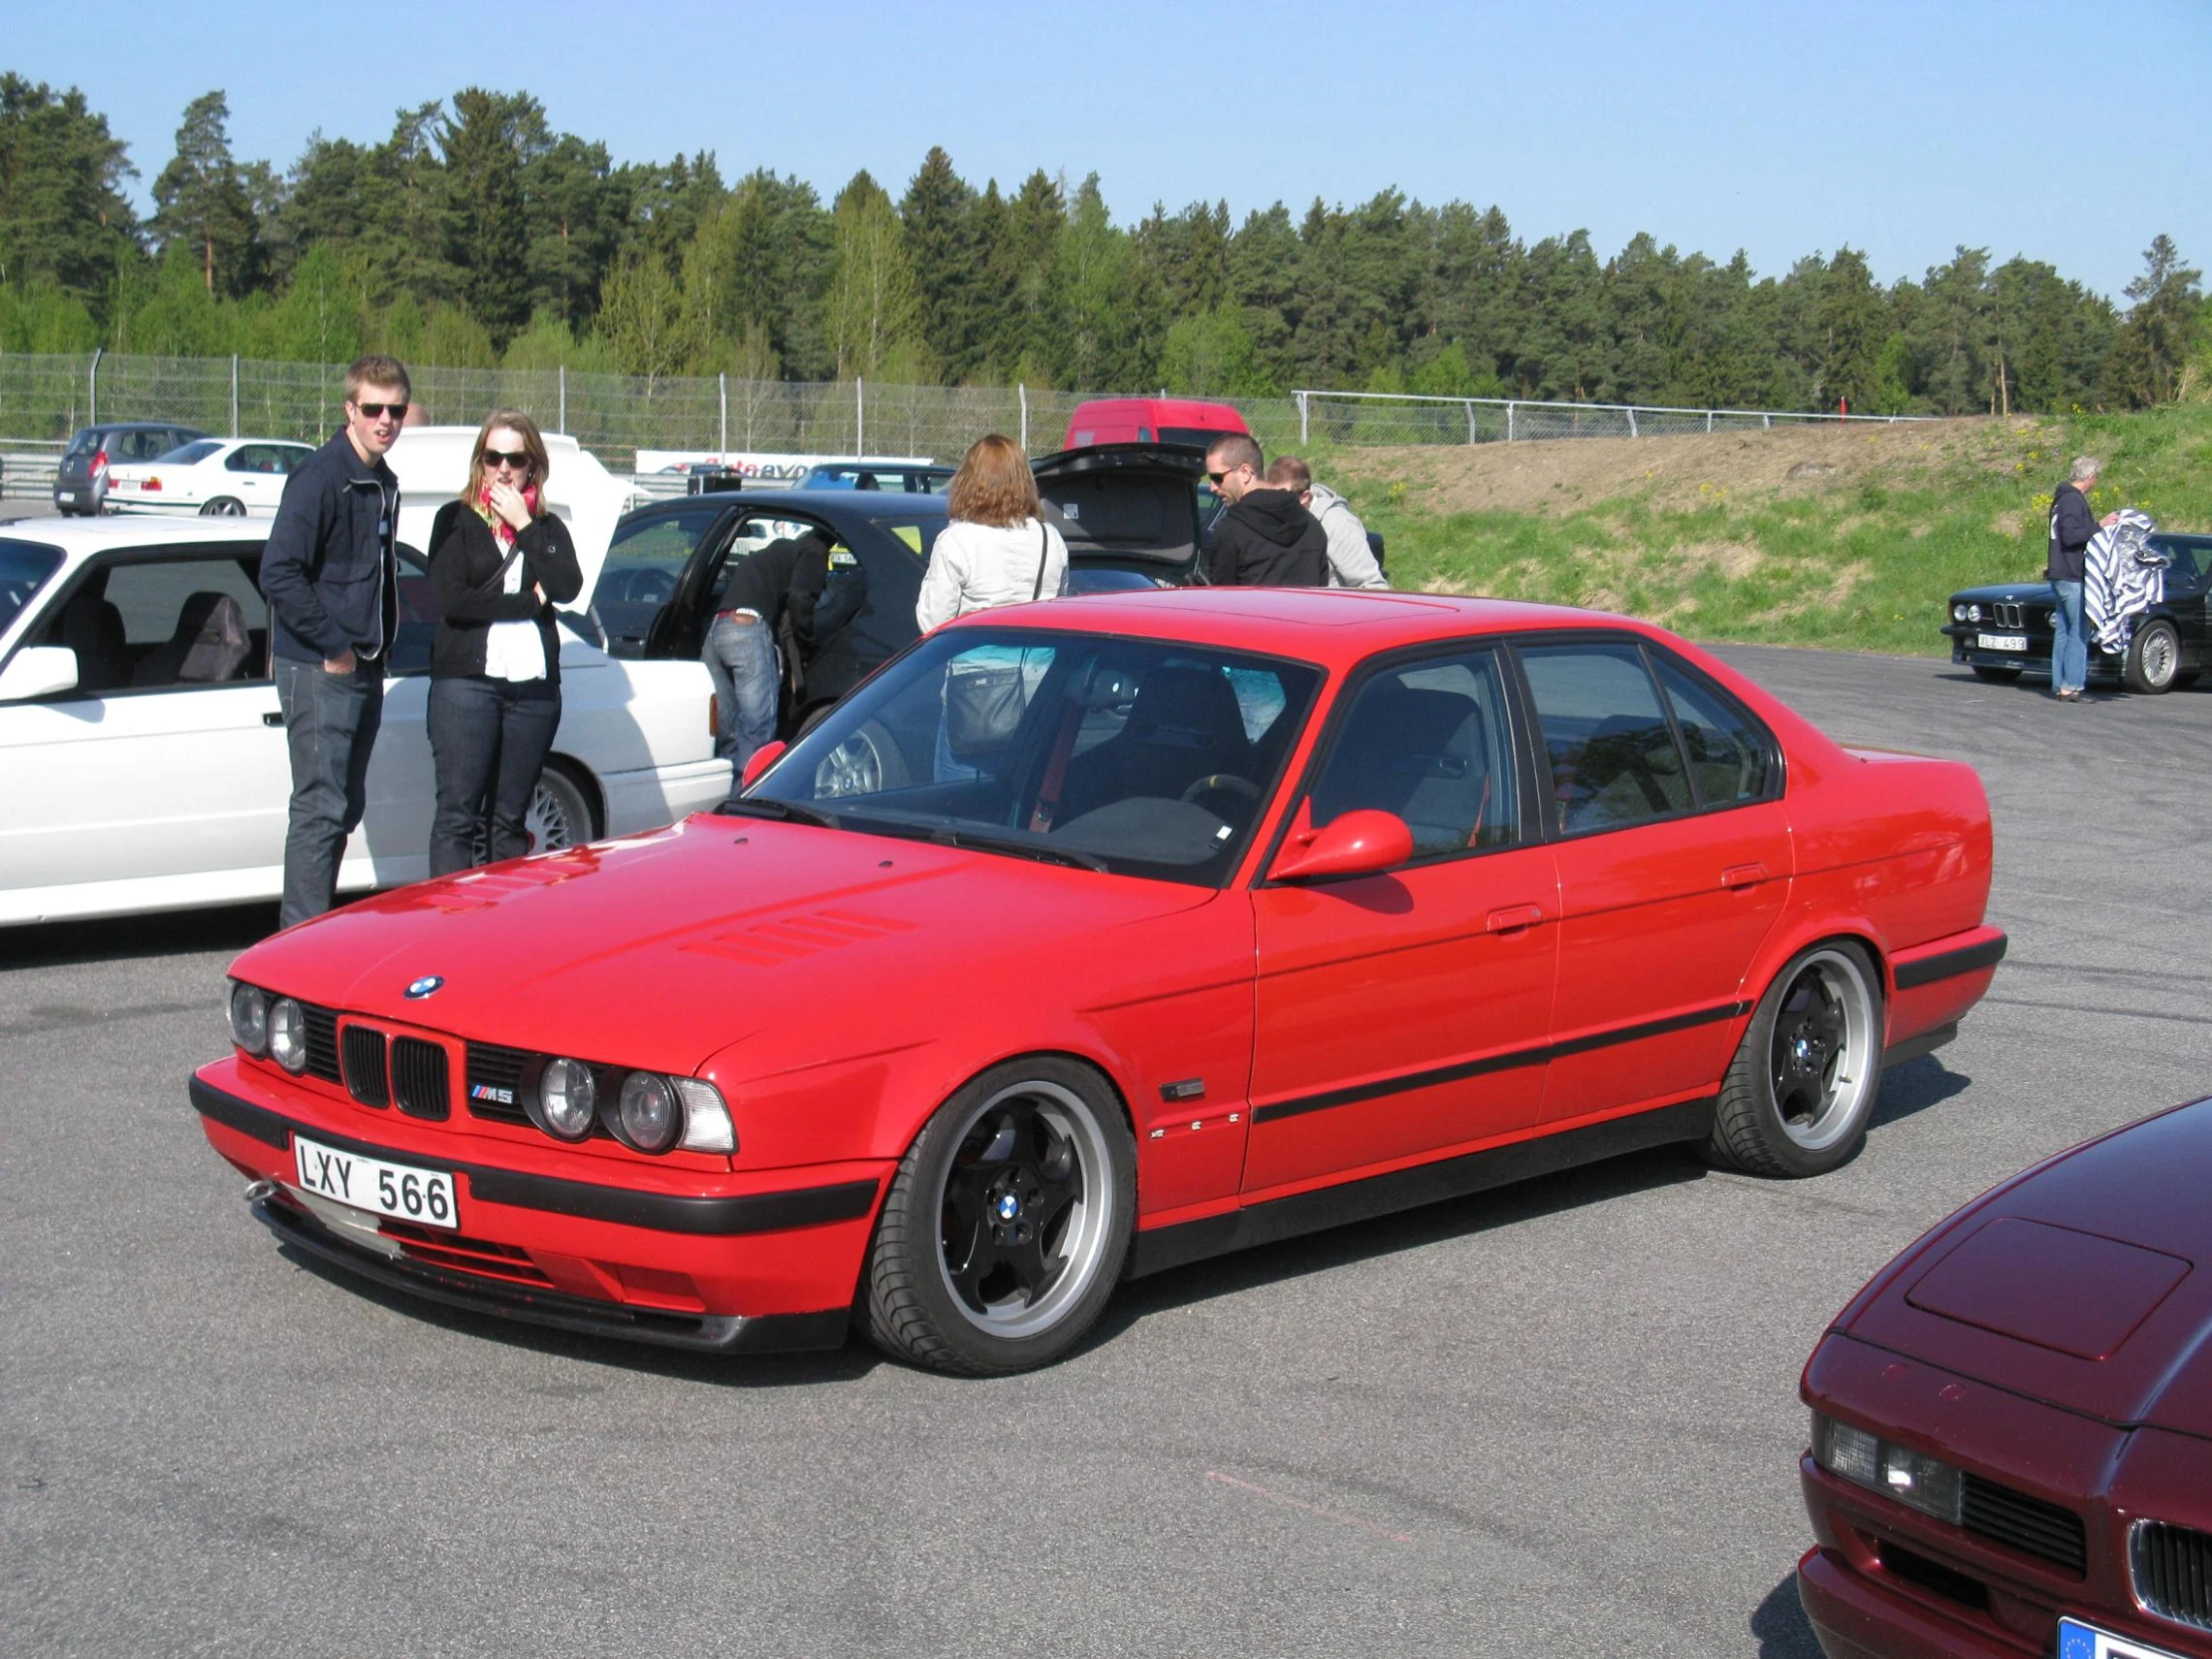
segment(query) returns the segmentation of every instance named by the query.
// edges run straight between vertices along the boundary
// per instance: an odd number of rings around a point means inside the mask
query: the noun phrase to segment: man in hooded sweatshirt
[[[1291,491],[1269,485],[1263,475],[1264,457],[1260,445],[1248,435],[1234,434],[1219,439],[1209,448],[1206,464],[1210,481],[1228,505],[1216,522],[1214,544],[1207,563],[1207,578],[1213,586],[1327,586],[1329,579],[1328,540],[1322,526]]]
[[[1390,586],[1379,564],[1365,526],[1341,495],[1313,481],[1308,464],[1301,457],[1280,455],[1269,465],[1266,476],[1269,485],[1291,491],[1322,525],[1326,536],[1330,586],[1385,591]]]

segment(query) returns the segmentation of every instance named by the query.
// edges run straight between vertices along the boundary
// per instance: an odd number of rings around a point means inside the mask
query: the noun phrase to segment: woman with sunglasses
[[[432,875],[464,869],[476,862],[479,838],[493,861],[531,850],[525,820],[561,715],[554,606],[575,599],[583,584],[567,526],[547,509],[543,495],[550,464],[542,435],[529,415],[502,409],[487,418],[479,432],[465,492],[440,511],[431,531],[430,576],[443,612],[433,644],[426,724],[435,764],[435,807],[430,845]]]

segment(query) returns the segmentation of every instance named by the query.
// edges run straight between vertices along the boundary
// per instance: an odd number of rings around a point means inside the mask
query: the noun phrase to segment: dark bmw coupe
[[[2115,655],[2090,644],[2090,679],[2114,679],[2132,692],[2158,694],[2193,684],[2206,665],[2206,596],[2212,577],[2212,536],[2157,532],[2148,544],[2169,556],[2164,599],[2137,622],[2124,652]],[[1941,632],[1951,641],[1951,661],[1968,666],[1980,679],[2007,683],[2028,675],[2048,679],[2051,664],[2054,594],[2050,583],[2038,580],[1980,586],[1952,593]]]
[[[1810,1360],[1801,1386],[1812,1413],[1812,1445],[1800,1468],[1817,1544],[1800,1562],[1800,1597],[1830,1659],[2212,1659],[2212,1099],[2165,1112],[2054,1157],[1977,1199],[1898,1257],[1839,1316]]]

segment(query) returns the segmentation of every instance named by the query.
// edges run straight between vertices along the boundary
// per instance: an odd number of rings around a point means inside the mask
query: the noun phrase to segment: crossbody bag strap
[[[1041,583],[1048,559],[1049,545],[1047,528],[1040,520],[1040,554],[1036,577],[1033,585],[1032,602],[1036,601],[1041,595]]]

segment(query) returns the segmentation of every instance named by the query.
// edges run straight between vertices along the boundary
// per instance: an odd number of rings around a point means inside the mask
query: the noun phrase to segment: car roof
[[[117,516],[69,520],[48,516],[0,520],[0,538],[35,542],[56,548],[74,560],[117,549],[174,547],[181,544],[264,543],[269,537],[270,521],[227,518]]]
[[[1666,632],[1631,618],[1563,606],[1439,595],[1315,588],[1182,588],[1093,594],[1022,607],[1017,616],[997,611],[971,613],[948,627],[1019,625],[1182,640],[1195,644],[1291,657],[1333,668],[1347,668],[1378,652],[1480,634],[1596,627],[1666,640]]]

